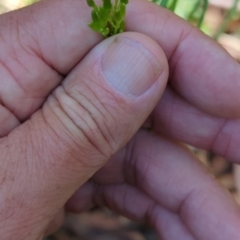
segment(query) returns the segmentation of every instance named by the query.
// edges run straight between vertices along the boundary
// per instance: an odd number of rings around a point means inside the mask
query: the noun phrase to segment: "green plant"
[[[208,0],[189,0],[191,1],[183,0],[151,0],[162,7],[166,8],[173,12],[174,12],[182,17],[183,17],[188,21],[194,23],[197,27],[201,28],[204,18],[206,12],[208,7]]]
[[[91,15],[92,15],[92,21],[93,22],[89,23],[90,28],[102,34],[103,37],[107,37],[123,32],[125,28],[125,24],[124,20],[126,12],[126,5],[128,4],[128,0],[115,0],[114,4],[112,4],[111,0],[102,0],[103,4],[101,6],[97,6],[94,1],[95,0],[87,0],[88,7],[89,6],[93,8]]]
[[[232,7],[227,13],[223,22],[220,27],[216,33],[213,38],[216,40],[220,37],[221,34],[225,32],[226,29],[233,17],[237,12],[237,8],[239,1],[240,0],[234,0],[233,6]]]
[[[89,6],[93,8],[92,13],[92,22],[88,25],[95,31],[101,33],[104,37],[108,37],[122,32],[124,31],[124,19],[126,11],[126,6],[129,0],[111,0],[116,2],[113,3],[109,0],[102,0],[102,6],[97,6],[93,0],[86,0]],[[190,22],[199,28],[207,34],[213,35],[209,30],[207,25],[203,24],[205,15],[209,4],[209,0],[150,0],[153,2],[163,7],[168,9],[183,18]],[[234,4],[227,14],[225,19],[217,32],[214,37],[216,39],[224,32],[229,23],[235,15],[237,11],[237,5],[240,0],[234,0]]]
[[[88,5],[92,8],[92,21],[89,25],[91,29],[100,33],[103,37],[107,37],[123,32],[125,27],[124,20],[126,12],[126,5],[128,4],[128,0],[115,0],[114,4],[109,0],[102,0],[102,6],[97,6],[94,0],[86,0]],[[182,14],[185,19],[193,23],[200,28],[202,25],[204,18],[208,5],[208,0],[190,0],[190,2],[183,0],[152,0],[153,2],[178,14],[179,10],[178,6],[186,5],[186,1],[188,6],[189,7],[184,7],[185,12],[187,8],[187,13]]]

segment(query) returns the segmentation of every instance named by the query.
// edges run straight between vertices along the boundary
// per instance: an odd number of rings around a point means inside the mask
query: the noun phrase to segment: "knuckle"
[[[88,167],[96,167],[111,157],[117,147],[113,132],[117,127],[117,123],[114,117],[107,109],[95,93],[89,88],[81,86],[84,90],[75,89],[74,91],[68,92],[62,85],[54,91],[53,96],[57,106],[54,111],[63,124],[63,128],[67,131],[67,137],[65,132],[66,139],[64,138],[65,143],[72,146],[75,145],[77,148],[76,154],[77,154],[76,158],[81,160],[81,163]],[[99,158],[103,160],[99,162]],[[93,159],[92,162],[89,157]],[[80,151],[81,155],[78,155]]]

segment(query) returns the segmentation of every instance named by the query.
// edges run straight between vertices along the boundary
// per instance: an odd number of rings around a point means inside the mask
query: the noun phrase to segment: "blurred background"
[[[157,4],[167,8],[198,27],[208,35],[220,43],[236,60],[240,62],[240,0],[152,0]],[[58,232],[47,238],[45,240],[133,240],[155,240],[159,239],[153,230],[146,225],[133,222],[106,209],[101,209],[97,208],[80,215],[68,214],[62,227]],[[215,176],[224,187],[229,190],[238,203],[240,204],[240,167],[233,164],[222,157],[206,151],[190,147],[198,157]],[[23,7],[27,5],[32,4],[38,0],[0,0],[0,13],[2,13]]]

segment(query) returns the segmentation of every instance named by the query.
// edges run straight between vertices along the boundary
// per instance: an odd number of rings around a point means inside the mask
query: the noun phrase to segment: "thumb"
[[[72,71],[63,82],[48,98],[41,110],[34,114],[31,119],[16,129],[7,137],[0,141],[1,163],[0,177],[2,181],[1,190],[1,210],[0,221],[1,239],[15,239],[16,233],[19,239],[35,239],[41,237],[54,216],[78,188],[85,182],[115,153],[124,146],[141,126],[158,101],[164,90],[168,75],[168,67],[166,58],[160,47],[151,39],[141,34],[133,33],[125,33],[105,40],[95,47]],[[9,219],[6,225],[5,219]]]

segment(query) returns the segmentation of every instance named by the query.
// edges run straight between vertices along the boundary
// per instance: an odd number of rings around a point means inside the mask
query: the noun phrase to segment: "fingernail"
[[[107,49],[102,59],[102,70],[106,78],[113,87],[118,91],[126,95],[135,96],[139,96],[149,89],[159,76],[162,70],[160,64],[150,51],[145,48],[142,44],[134,40],[124,37],[117,37],[110,45]]]

